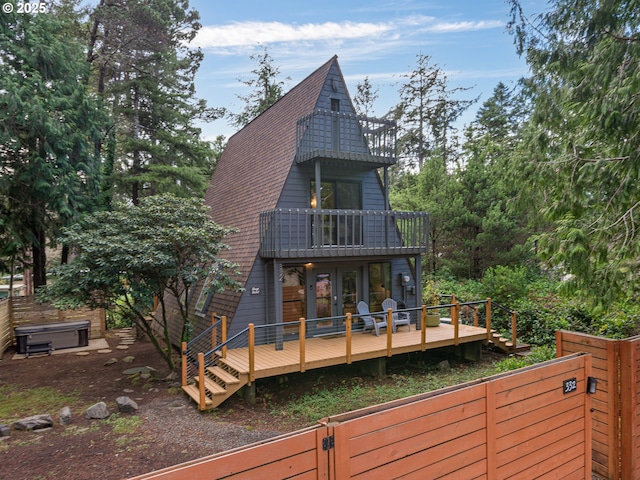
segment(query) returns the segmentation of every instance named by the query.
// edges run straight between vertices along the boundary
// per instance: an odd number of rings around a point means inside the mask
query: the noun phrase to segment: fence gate
[[[591,477],[591,396],[585,393],[591,369],[591,355],[576,354],[515,371],[323,419],[316,426],[263,442],[140,476],[135,479],[186,479],[193,480],[216,479],[319,479],[328,480],[386,478],[420,479],[429,478],[488,479],[505,478],[585,479]]]
[[[612,480],[640,480],[640,336],[620,340],[608,339],[575,332],[558,331],[556,341],[556,348],[558,357],[579,352],[587,352],[592,354],[592,374],[598,381],[597,392],[593,397],[593,446],[593,471],[602,477]]]

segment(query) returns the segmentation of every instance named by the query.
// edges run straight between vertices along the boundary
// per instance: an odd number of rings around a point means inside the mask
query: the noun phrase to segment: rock
[[[50,428],[53,426],[53,422],[52,417],[48,414],[44,414],[42,415],[38,415],[21,419],[13,423],[13,428],[17,430],[27,431],[44,429],[45,428]]]
[[[126,413],[133,413],[137,411],[139,407],[138,407],[137,403],[128,397],[124,396],[119,396],[121,397],[116,398],[116,404],[117,402],[119,412]]]
[[[141,379],[146,380],[152,377],[150,373],[141,373],[140,376]]]
[[[135,391],[136,390],[128,389],[124,389],[123,392],[126,393],[134,393]]]
[[[149,367],[144,366],[146,367],[135,367],[128,369],[123,372],[123,375],[150,374],[154,370]]]
[[[109,417],[110,413],[105,403],[103,402],[98,402],[86,410],[86,418],[91,419],[104,419]]]
[[[1,425],[0,423],[0,437],[9,437],[10,435],[10,427],[7,425]]]
[[[178,375],[177,372],[172,372],[164,378],[165,381],[170,382],[176,381],[178,379]]]
[[[71,424],[72,420],[72,415],[70,407],[66,406],[60,410],[59,415],[60,425],[64,425],[65,426]]]
[[[131,356],[127,356],[122,359],[123,364],[124,363],[132,363],[135,359],[135,357]]]
[[[437,368],[442,372],[447,372],[451,370],[451,367],[449,361],[445,359],[437,364]]]
[[[111,358],[105,362],[104,366],[109,366],[118,362],[118,360],[117,359],[112,357],[113,358]]]

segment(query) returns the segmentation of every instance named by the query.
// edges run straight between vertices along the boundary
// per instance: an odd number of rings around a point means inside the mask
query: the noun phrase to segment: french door
[[[348,313],[357,314],[357,302],[361,299],[362,283],[362,267],[352,266],[337,267],[329,265],[314,267],[311,272],[311,279],[312,285],[309,318],[326,319],[309,325],[309,330],[312,335],[326,334],[343,330],[344,321],[342,317]]]

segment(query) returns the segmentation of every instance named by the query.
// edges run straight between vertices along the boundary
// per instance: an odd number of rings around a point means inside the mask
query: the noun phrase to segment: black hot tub
[[[76,321],[42,324],[22,325],[15,328],[15,334],[17,346],[17,352],[20,354],[26,354],[37,351],[48,351],[69,348],[88,346],[88,336],[90,325],[90,320],[78,320]]]

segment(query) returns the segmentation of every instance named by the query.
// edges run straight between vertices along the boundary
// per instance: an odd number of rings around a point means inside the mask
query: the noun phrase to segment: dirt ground
[[[166,380],[168,368],[149,341],[137,341],[124,350],[116,349],[123,337],[115,332],[109,332],[106,339],[111,352],[98,353],[96,349],[81,357],[73,352],[49,356],[45,354],[17,359],[14,350],[8,350],[0,363],[0,387],[9,385],[12,391],[37,387],[52,387],[62,393],[78,393],[78,407],[72,407],[72,423],[68,426],[59,425],[59,411],[42,411],[37,414],[50,414],[55,422],[52,429],[27,432],[12,430],[10,437],[0,437],[0,478],[16,480],[53,479],[79,480],[94,479],[106,480],[126,478],[255,442],[299,428],[287,422],[274,422],[265,401],[252,407],[238,397],[231,398],[212,413],[201,413],[173,382]],[[111,412],[117,412],[116,399],[120,396],[128,396],[139,404],[137,415],[141,422],[131,431],[122,434],[116,427],[117,422],[85,419],[85,409],[103,400]],[[128,368],[148,366],[157,371],[147,380],[123,374]],[[9,424],[22,416],[11,419],[0,419],[0,423]],[[135,357],[131,363],[122,362],[128,356]],[[117,363],[105,365],[110,358],[116,358]],[[126,419],[127,414],[119,414],[116,418]]]

